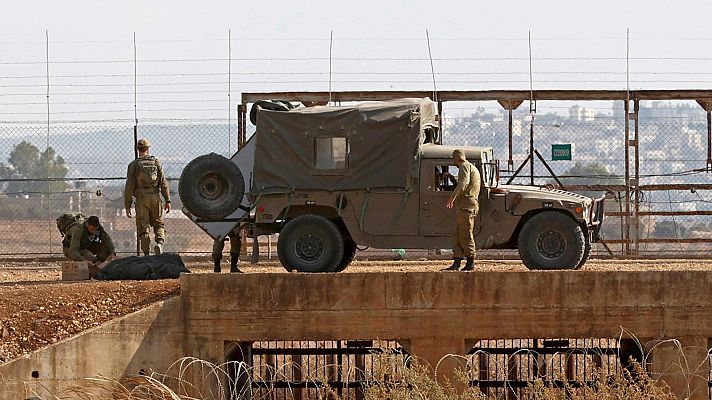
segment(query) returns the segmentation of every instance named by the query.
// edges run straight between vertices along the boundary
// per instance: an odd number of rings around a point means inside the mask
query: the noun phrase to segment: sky
[[[529,89],[529,33],[531,37],[533,89],[644,89],[712,88],[712,34],[708,31],[712,3],[700,1],[605,1],[585,2],[557,1],[361,1],[357,2],[317,1],[37,1],[3,1],[0,17],[0,122],[47,120],[47,46],[49,55],[50,113],[51,121],[132,121],[134,117],[134,32],[136,36],[136,113],[141,121],[234,119],[234,110],[242,92],[333,90],[432,90],[434,72],[436,88],[442,90]],[[428,43],[433,61],[431,67]]]

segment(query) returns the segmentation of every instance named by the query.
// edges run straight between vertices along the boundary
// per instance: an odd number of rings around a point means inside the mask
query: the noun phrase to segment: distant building
[[[595,118],[595,109],[583,107],[577,106],[579,105],[574,105],[569,108],[569,119],[574,120],[578,122],[584,122],[593,121]]]

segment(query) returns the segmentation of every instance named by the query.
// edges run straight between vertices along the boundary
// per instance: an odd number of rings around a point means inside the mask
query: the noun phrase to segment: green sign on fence
[[[572,160],[571,148],[571,144],[552,144],[552,150],[551,152],[553,161],[562,160]]]

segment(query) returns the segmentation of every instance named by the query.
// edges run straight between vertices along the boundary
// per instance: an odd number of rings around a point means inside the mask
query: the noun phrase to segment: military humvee
[[[221,238],[242,225],[247,225],[249,236],[279,233],[277,249],[280,261],[286,269],[307,272],[338,272],[346,268],[353,258],[357,247],[439,249],[451,247],[455,212],[445,207],[457,172],[450,158],[455,147],[438,144],[439,128],[436,105],[428,99],[404,99],[387,102],[369,102],[351,106],[303,107],[285,111],[261,110],[256,114],[256,133],[230,160],[214,153],[196,158],[186,166],[180,178],[179,191],[185,214],[214,238]],[[499,184],[499,168],[491,147],[460,147],[481,173],[482,182],[475,236],[478,249],[517,249],[525,265],[531,269],[578,269],[586,261],[603,222],[603,198],[595,199],[564,191],[537,187]]]

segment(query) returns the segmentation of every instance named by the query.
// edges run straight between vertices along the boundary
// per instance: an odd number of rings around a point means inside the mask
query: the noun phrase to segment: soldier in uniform
[[[98,262],[109,261],[116,256],[115,249],[112,239],[100,224],[98,216],[90,216],[87,220],[74,223],[67,227],[66,233],[62,243],[64,255],[68,258],[75,261],[88,261],[94,263]]]
[[[155,157],[149,154],[150,142],[146,139],[140,139],[137,143],[139,158],[131,162],[128,167],[126,184],[124,192],[124,203],[127,215],[131,219],[131,205],[135,196],[136,223],[141,249],[144,255],[148,255],[150,250],[150,228],[153,228],[155,241],[154,254],[162,254],[165,235],[163,216],[164,208],[166,213],[170,212],[171,204],[168,185],[160,161]],[[161,201],[160,194],[165,201],[165,206]]]
[[[221,272],[221,268],[220,264],[222,257],[222,253],[225,244],[225,240],[230,240],[230,273],[242,273],[237,266],[239,258],[241,246],[241,240],[239,232],[235,230],[227,234],[225,238],[215,240],[213,246],[212,255],[212,259],[214,263],[214,272],[218,273]]]
[[[445,270],[452,271],[460,270],[462,258],[466,258],[466,264],[462,270],[468,271],[474,269],[474,259],[476,252],[474,237],[474,224],[478,209],[478,200],[480,188],[480,173],[474,165],[467,161],[463,150],[457,149],[453,151],[452,157],[455,164],[459,169],[456,187],[446,204],[447,208],[456,208],[456,218],[457,226],[453,238],[453,254],[454,260],[452,265]]]

